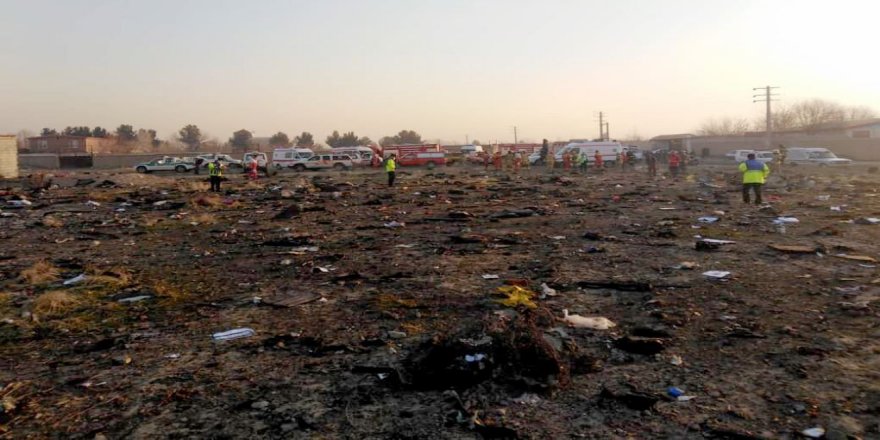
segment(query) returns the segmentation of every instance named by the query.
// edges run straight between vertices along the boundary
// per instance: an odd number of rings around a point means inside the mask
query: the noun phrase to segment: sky
[[[84,125],[114,129],[121,124],[154,129],[166,140],[186,124],[196,124],[210,137],[225,140],[242,127],[264,137],[282,130],[291,136],[308,130],[320,141],[334,129],[376,139],[406,129],[449,142],[513,142],[515,126],[520,141],[598,137],[598,112],[606,114],[612,138],[642,137],[695,131],[705,120],[724,116],[760,118],[764,104],[752,102],[753,87],[777,86],[782,104],[816,97],[880,110],[880,50],[875,33],[880,21],[880,1],[685,0],[526,0],[311,0],[307,1],[233,0],[0,0],[0,53],[6,64],[0,71],[0,133]]]

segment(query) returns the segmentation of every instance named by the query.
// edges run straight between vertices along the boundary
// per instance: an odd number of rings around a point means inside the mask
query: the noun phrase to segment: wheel
[[[434,169],[436,165],[432,162],[429,162],[427,165],[427,169],[429,170],[433,170]]]
[[[136,169],[137,172],[140,173],[147,173],[147,168],[143,166],[138,166]]]
[[[306,170],[306,167],[302,164],[295,164],[292,168],[296,171],[298,172],[302,172]]]
[[[337,163],[333,165],[333,168],[337,170],[343,170],[346,168],[344,164],[340,163]]]
[[[179,173],[183,173],[187,171],[187,170],[186,166],[182,165],[178,165],[175,167],[175,171]]]

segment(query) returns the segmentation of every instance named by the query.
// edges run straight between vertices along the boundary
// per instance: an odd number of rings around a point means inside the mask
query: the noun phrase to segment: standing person
[[[547,139],[543,139],[542,142],[542,146],[540,152],[540,159],[541,164],[546,164],[547,159],[549,152],[549,143]]]
[[[779,159],[778,168],[780,173],[785,162],[787,155],[787,147],[786,147],[782,144],[780,144],[778,149],[779,153]]]
[[[547,155],[544,163],[551,172],[553,172],[555,165],[555,156],[553,152],[549,152]]]
[[[222,177],[222,172],[221,165],[217,159],[213,162],[208,164],[208,169],[211,188],[211,192],[220,192],[220,189]]]
[[[570,152],[566,152],[562,154],[563,166],[563,171],[568,172],[571,168],[572,163],[571,165],[572,160]]]
[[[502,156],[500,152],[501,151],[496,151],[493,156],[493,164],[496,171],[496,172],[501,170],[502,168]]]
[[[750,203],[750,190],[754,191],[755,195],[755,204],[759,206],[762,202],[762,194],[761,190],[766,178],[770,172],[769,166],[764,163],[757,160],[754,153],[748,153],[746,161],[739,164],[739,170],[743,175],[743,187],[742,191],[743,197],[743,202],[747,204]]]
[[[680,158],[679,169],[679,173],[682,175],[686,175],[687,171],[687,165],[691,157],[689,152],[685,151],[683,151],[679,157]]]
[[[678,177],[679,169],[681,162],[678,152],[674,151],[670,151],[668,157],[668,165],[670,173],[674,179]]]
[[[374,168],[378,168],[381,164],[381,160],[379,154],[378,154],[374,151],[371,158],[371,166]]]
[[[631,150],[630,150],[625,153],[626,161],[627,164],[631,169],[635,169],[635,165],[636,161],[635,153]]]
[[[489,154],[490,153],[485,152],[480,154],[482,154],[482,156],[484,167],[484,171],[486,171],[487,172],[491,163],[491,158]]]
[[[204,159],[198,156],[195,160],[195,165],[194,172],[195,176],[200,174],[200,169],[203,163],[204,163]]]
[[[385,170],[387,174],[388,180],[388,187],[392,187],[394,183],[396,175],[396,154],[392,154],[385,160]]]
[[[657,158],[655,154],[648,150],[645,154],[645,158],[648,169],[649,177],[657,177]]]
[[[505,172],[509,172],[512,169],[514,160],[514,154],[512,150],[507,152],[508,153],[503,156],[502,164],[503,162],[503,168]]]
[[[599,151],[597,149],[594,153],[594,160],[597,171],[602,171],[603,167],[604,167],[603,158]]]
[[[255,157],[251,157],[249,162],[248,165],[249,170],[248,175],[249,179],[253,180],[257,180],[258,176],[258,163],[256,158]]]
[[[588,172],[588,158],[586,153],[582,151],[580,151],[578,157],[578,165],[582,174],[586,175]]]
[[[513,164],[513,169],[516,174],[518,174],[520,169],[522,166],[522,156],[520,152],[516,152],[518,153],[515,153],[513,159],[512,158]]]
[[[623,155],[619,152],[617,152],[615,156],[615,165],[620,166],[621,170],[623,170],[625,166]]]

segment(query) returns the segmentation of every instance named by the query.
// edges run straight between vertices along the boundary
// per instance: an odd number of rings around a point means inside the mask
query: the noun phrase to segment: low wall
[[[840,157],[863,161],[880,161],[880,139],[861,139],[845,138],[840,136],[778,135],[774,137],[773,147],[768,149],[776,149],[780,143],[788,147],[823,147],[828,148]],[[727,137],[700,137],[691,139],[690,144],[693,152],[700,156],[704,148],[708,148],[711,156],[722,156],[729,151],[737,149],[749,149],[766,150],[764,137],[729,136]]]
[[[54,154],[19,154],[18,157],[20,169],[60,169],[60,161],[58,155]]]

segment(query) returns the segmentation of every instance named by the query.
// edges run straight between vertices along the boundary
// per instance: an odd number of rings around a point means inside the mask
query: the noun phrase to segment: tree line
[[[875,118],[877,114],[872,108],[861,106],[847,106],[831,101],[816,98],[797,102],[789,105],[777,105],[771,109],[771,121],[773,130],[777,131],[797,129],[807,130],[821,126],[828,123]],[[751,130],[763,132],[766,128],[766,116],[760,116],[751,121],[745,118],[731,117],[714,118],[703,122],[697,130],[697,134],[707,136],[739,135]]]

